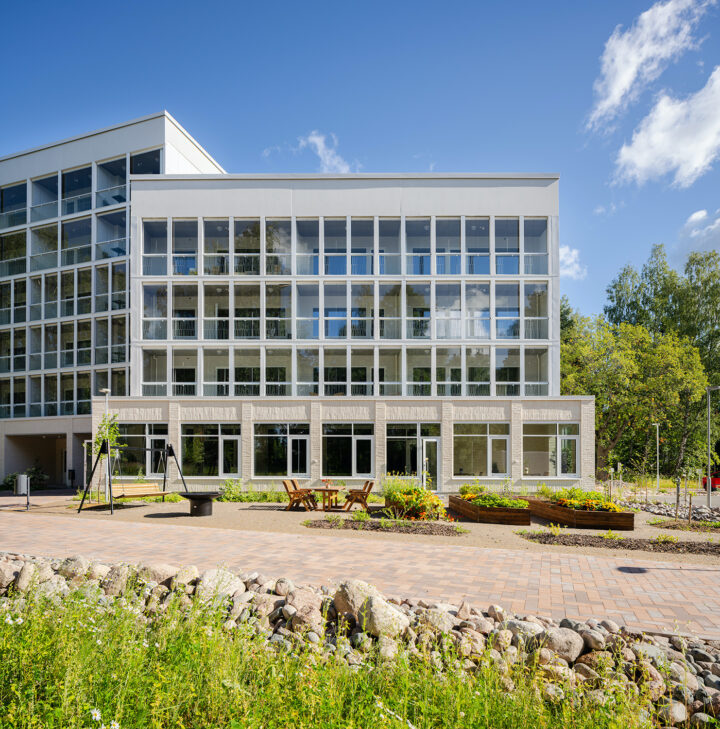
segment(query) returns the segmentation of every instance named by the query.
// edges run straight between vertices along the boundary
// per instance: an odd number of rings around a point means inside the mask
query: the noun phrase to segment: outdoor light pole
[[[656,430],[656,488],[659,493],[659,423],[654,423]]]
[[[711,474],[712,456],[711,431],[711,394],[713,391],[720,390],[720,386],[707,386],[707,450],[707,479],[706,483],[707,499],[707,505],[709,509],[711,506],[712,482]]]

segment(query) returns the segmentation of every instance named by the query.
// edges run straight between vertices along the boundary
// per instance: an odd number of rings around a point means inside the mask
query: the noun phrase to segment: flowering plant
[[[430,520],[447,519],[447,514],[441,499],[433,492],[423,487],[417,480],[412,478],[406,479],[390,474],[383,479],[383,488],[386,504],[392,511],[395,518],[410,520]]]
[[[576,510],[616,512],[622,511],[615,503],[606,498],[602,492],[598,491],[584,491],[579,488],[567,488],[559,491],[552,495],[551,499],[557,505]]]

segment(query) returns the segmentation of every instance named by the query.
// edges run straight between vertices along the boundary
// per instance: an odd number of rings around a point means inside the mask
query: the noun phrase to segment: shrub
[[[504,497],[491,493],[476,495],[470,502],[477,506],[487,508],[504,508],[523,509],[528,508],[528,502],[522,499]]]
[[[612,529],[608,529],[608,530],[600,535],[603,539],[615,541],[619,541],[625,539],[622,535],[618,533],[613,531]]]
[[[614,512],[620,512],[621,510],[614,502],[607,500],[604,494],[599,491],[585,491],[582,489],[575,487],[560,490],[551,496],[551,500],[558,505],[577,510]]]
[[[359,511],[352,512],[351,517],[352,520],[357,522],[364,523],[371,519],[370,515],[366,511],[362,510],[357,510]]]
[[[389,475],[383,479],[383,490],[387,505],[392,511],[395,518],[413,520],[434,520],[447,518],[446,511],[439,497],[434,493],[426,489],[415,479],[404,479],[394,475]]]
[[[288,501],[287,495],[284,491],[268,490],[260,491],[252,489],[252,484],[248,484],[249,488],[245,489],[243,483],[242,479],[227,479],[220,487],[221,495],[217,500],[224,502],[258,502],[281,503]]]
[[[459,493],[461,496],[474,495],[482,493],[486,491],[486,486],[480,483],[479,479],[475,479],[471,484],[465,484],[461,485],[459,489]]]
[[[653,541],[659,544],[668,543],[675,543],[679,542],[678,537],[672,535],[662,534],[656,537],[651,541]]]
[[[13,490],[14,488],[15,482],[18,472],[10,473],[4,478],[0,487],[5,490]]]

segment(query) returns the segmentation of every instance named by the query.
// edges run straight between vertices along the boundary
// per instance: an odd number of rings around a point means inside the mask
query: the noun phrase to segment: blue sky
[[[168,110],[231,172],[357,171],[536,171],[561,173],[561,241],[565,263],[562,290],[586,314],[602,310],[606,286],[626,262],[641,266],[654,243],[665,243],[678,266],[690,249],[720,248],[720,5],[717,0],[570,2],[348,2],[344,3],[130,2],[122,3],[74,2],[15,3],[5,9],[0,57],[4,69],[0,129],[0,155],[164,109]]]

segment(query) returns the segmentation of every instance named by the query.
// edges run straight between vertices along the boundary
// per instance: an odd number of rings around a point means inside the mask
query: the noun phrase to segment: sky
[[[626,263],[640,268],[654,244],[665,244],[672,264],[681,269],[689,250],[720,249],[720,0],[652,0],[469,2],[375,2],[197,2],[147,0],[115,3],[42,1],[10,4],[3,12],[4,32],[0,60],[4,69],[0,113],[0,156],[166,109],[230,172],[555,172],[560,174],[561,289],[584,314],[601,313],[607,286]]]

